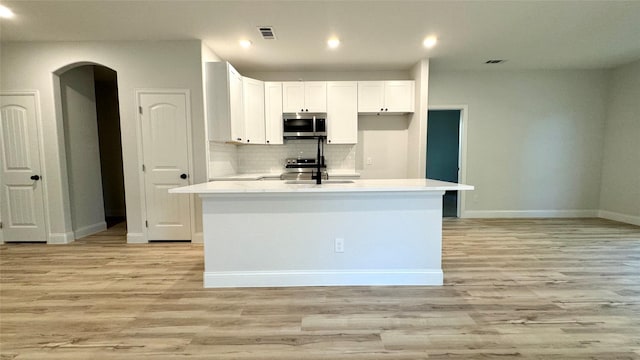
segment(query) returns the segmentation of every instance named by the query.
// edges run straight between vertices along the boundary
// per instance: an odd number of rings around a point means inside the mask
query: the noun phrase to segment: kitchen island
[[[443,274],[441,265],[442,223],[442,196],[446,190],[473,190],[472,186],[425,179],[381,179],[377,180],[330,180],[318,185],[311,181],[235,181],[211,182],[171,189],[170,193],[194,193],[202,197],[205,265],[204,287],[319,286],[340,285],[443,285]]]

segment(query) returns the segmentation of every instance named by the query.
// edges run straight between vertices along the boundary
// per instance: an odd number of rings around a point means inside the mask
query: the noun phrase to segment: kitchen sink
[[[352,180],[322,180],[322,184],[351,184],[355,182]],[[288,180],[290,181],[285,181],[285,184],[315,184],[315,180]]]

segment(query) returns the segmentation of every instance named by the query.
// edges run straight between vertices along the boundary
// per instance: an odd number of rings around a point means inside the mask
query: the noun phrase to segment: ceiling
[[[0,28],[0,40],[5,41],[161,40],[201,39],[216,53],[242,71],[323,70],[402,70],[410,68],[421,58],[430,58],[433,67],[451,69],[532,69],[611,68],[640,58],[640,1],[309,1],[12,1],[0,0],[1,4],[10,7],[16,15],[14,19],[3,19]],[[273,26],[277,40],[263,40],[256,27],[265,25]],[[426,49],[421,44],[426,35],[436,35],[440,41],[433,49]],[[337,50],[327,49],[326,40],[333,35],[339,37],[342,43]],[[250,39],[254,44],[249,50],[239,47],[240,38]],[[507,59],[505,63],[498,65],[484,65],[487,59]]]

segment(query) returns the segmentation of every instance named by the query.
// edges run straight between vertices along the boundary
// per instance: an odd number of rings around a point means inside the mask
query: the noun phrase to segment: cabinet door
[[[282,82],[283,96],[283,112],[288,113],[293,113],[300,112],[304,111],[305,106],[304,99],[305,95],[304,84],[303,82]]]
[[[414,81],[385,81],[384,83],[385,91],[384,89],[385,99],[385,112],[393,112],[397,113],[414,112]]]
[[[265,144],[265,111],[264,88],[264,83],[261,81],[245,77],[244,76],[243,81],[244,120],[245,128],[245,138],[242,143],[251,144]]]
[[[245,128],[243,116],[243,100],[242,81],[242,77],[236,70],[229,66],[229,96],[230,108],[229,115],[231,139],[233,141],[242,141],[245,137]]]
[[[305,111],[311,112],[322,113],[327,112],[327,83],[323,81],[316,82],[304,82],[305,94],[305,106],[304,104]]]
[[[384,81],[360,81],[358,84],[358,89],[357,102],[358,112],[365,113],[376,113],[384,111]]]
[[[283,120],[282,115],[283,111],[282,100],[282,83],[278,82],[264,82],[265,91],[265,118],[266,140],[266,144],[283,144]]]
[[[339,81],[341,82],[327,82],[327,144],[353,144],[357,143],[357,124],[358,110],[357,106],[358,90],[358,82]]]

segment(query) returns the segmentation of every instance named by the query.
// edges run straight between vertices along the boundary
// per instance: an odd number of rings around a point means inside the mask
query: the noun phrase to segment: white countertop
[[[276,193],[343,192],[388,192],[423,191],[474,190],[473,186],[427,179],[367,179],[363,180],[332,180],[323,180],[322,185],[316,185],[314,181],[306,181],[302,183],[293,183],[289,181],[216,181],[169,189],[170,193],[220,194],[229,193]]]
[[[217,176],[212,177],[208,180],[213,181],[252,181],[268,179],[275,179],[279,180],[282,172],[272,172],[268,173],[252,173],[236,174]],[[361,174],[348,170],[330,170],[328,173],[330,178],[334,177],[359,177]]]

